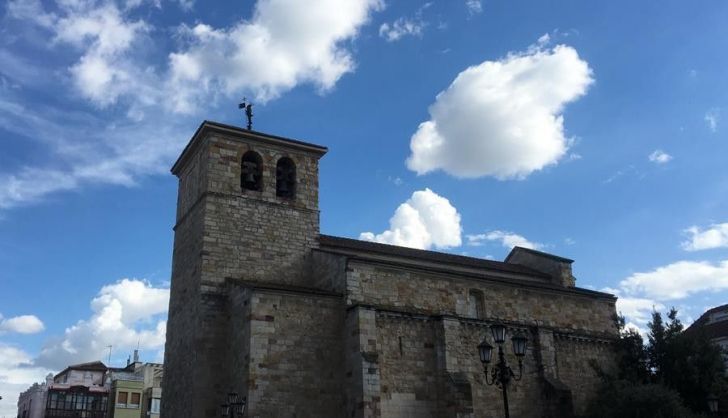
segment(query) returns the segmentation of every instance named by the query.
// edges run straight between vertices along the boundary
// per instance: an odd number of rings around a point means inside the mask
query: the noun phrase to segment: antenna
[[[108,362],[109,366],[110,366],[111,360],[112,345],[107,345],[109,346],[105,346],[109,349]]]

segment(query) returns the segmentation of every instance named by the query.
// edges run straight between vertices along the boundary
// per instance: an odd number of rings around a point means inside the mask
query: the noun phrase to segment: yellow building
[[[137,351],[135,349],[133,362],[129,361],[125,368],[109,369],[109,381],[110,381],[108,418],[159,418],[162,392],[161,386],[163,375],[163,365],[155,363],[145,363],[139,362]]]
[[[135,373],[123,372],[112,372],[112,381],[110,395],[109,418],[142,418],[142,397],[144,390],[144,382],[143,377]]]

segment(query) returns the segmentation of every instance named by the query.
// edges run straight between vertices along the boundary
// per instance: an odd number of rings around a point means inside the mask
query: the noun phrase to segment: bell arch
[[[296,175],[296,169],[294,161],[287,157],[283,157],[278,160],[276,168],[276,195],[279,197],[291,198],[295,197]]]
[[[256,151],[248,151],[243,155],[241,173],[241,186],[243,190],[262,191],[262,172],[263,174],[262,165],[263,165],[261,156]]]

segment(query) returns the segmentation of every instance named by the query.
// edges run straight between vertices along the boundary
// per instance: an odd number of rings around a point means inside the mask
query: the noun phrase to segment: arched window
[[[259,154],[253,151],[248,151],[243,156],[242,160],[241,181],[241,185],[244,190],[260,191],[262,188],[262,159]]]
[[[484,303],[483,292],[476,290],[470,290],[468,294],[468,316],[472,318],[480,319],[484,319]]]
[[[276,169],[276,196],[290,198],[295,197],[296,173],[294,161],[287,157],[284,157],[280,159],[279,158]]]

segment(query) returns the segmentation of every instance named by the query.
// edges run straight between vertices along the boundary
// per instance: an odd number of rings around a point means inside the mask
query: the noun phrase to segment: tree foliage
[[[649,332],[646,346],[639,331],[625,327],[625,317],[618,317],[616,321],[619,329],[619,340],[615,343],[616,369],[611,372],[599,371],[604,384],[590,406],[588,416],[604,418],[617,417],[688,417],[695,413],[707,413],[707,397],[711,394],[728,393],[721,350],[708,337],[699,327],[686,331],[677,316],[677,310],[672,308],[668,314],[666,323],[659,312],[653,312],[652,319],[648,324]]]

